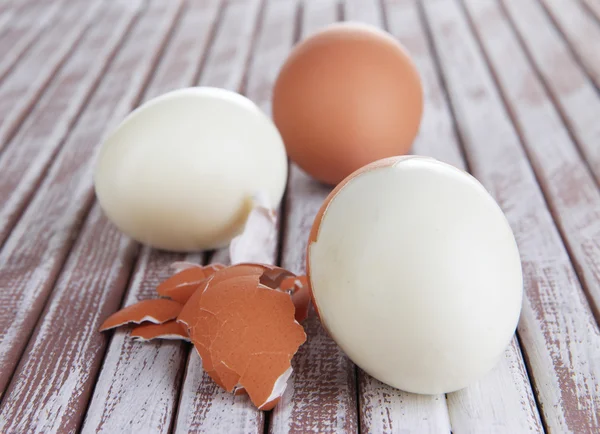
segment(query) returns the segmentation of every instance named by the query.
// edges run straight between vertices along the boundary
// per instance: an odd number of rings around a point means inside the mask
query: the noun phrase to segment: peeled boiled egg
[[[274,87],[272,108],[274,121],[281,133],[290,158],[313,177],[325,183],[335,184],[362,166],[379,159],[407,153],[417,134],[423,111],[423,92],[419,74],[406,49],[389,34],[373,26],[355,23],[336,23],[314,34],[295,47],[281,69]]]
[[[271,120],[250,100],[233,92],[216,88],[198,87],[177,90],[152,99],[134,111],[108,136],[101,149],[95,171],[95,187],[99,202],[108,217],[119,229],[140,242],[166,250],[187,251],[223,247],[242,230],[253,203],[253,196],[261,191],[272,208],[279,204],[284,191],[287,178],[287,157],[281,137]]]
[[[522,303],[522,276],[519,252],[509,225],[500,208],[480,183],[470,175],[447,164],[425,157],[397,157],[382,160],[362,168],[344,180],[328,197],[317,216],[310,236],[307,260],[309,282],[314,303],[324,327],[347,355],[366,372],[383,382],[405,391],[424,394],[446,393],[463,388],[489,372],[503,354],[515,331]]]

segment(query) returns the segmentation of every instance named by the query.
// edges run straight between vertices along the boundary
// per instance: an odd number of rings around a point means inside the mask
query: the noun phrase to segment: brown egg
[[[327,27],[297,45],[281,69],[273,91],[273,118],[282,135],[289,157],[313,177],[325,183],[335,184],[360,167],[378,159],[408,153],[417,133],[422,115],[423,103],[422,87],[418,71],[404,47],[390,35],[372,26],[354,23],[339,23]]]

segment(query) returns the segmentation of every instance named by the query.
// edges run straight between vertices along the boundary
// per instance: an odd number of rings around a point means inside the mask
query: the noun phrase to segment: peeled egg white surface
[[[95,175],[95,187],[100,204],[111,221],[121,230],[138,241],[163,249],[182,251],[209,249],[224,246],[242,229],[256,193],[263,190],[274,208],[278,205],[284,192],[287,176],[287,158],[282,140],[274,124],[253,102],[238,94],[223,89],[201,87],[176,90],[151,100],[130,114],[105,141],[98,157]]]
[[[310,246],[309,262],[312,292],[323,324],[344,352],[365,371],[382,382],[406,391],[424,394],[448,393],[465,387],[492,369],[511,340],[518,321],[522,300],[522,275],[519,253],[510,227],[500,208],[476,179],[454,167],[429,158],[409,157],[390,166],[371,170],[350,180],[329,203],[322,220],[316,242]]]

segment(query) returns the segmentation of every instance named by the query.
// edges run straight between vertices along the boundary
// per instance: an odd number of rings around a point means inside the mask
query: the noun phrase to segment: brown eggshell
[[[134,323],[139,324],[147,321],[152,323],[159,324],[175,319],[180,313],[182,309],[183,305],[173,300],[163,299],[155,299],[151,300],[145,300],[125,308],[108,317],[101,326],[99,331],[104,331],[130,323]]]
[[[183,325],[174,320],[173,320],[160,324],[143,324],[136,327],[131,331],[131,336],[141,341],[147,341],[155,339],[178,340],[190,341],[187,331],[187,328]]]
[[[308,288],[308,285],[306,276],[302,276],[302,277],[298,284],[295,285],[294,290],[292,294],[292,301],[296,309],[295,314],[296,321],[300,323],[304,321],[307,318],[311,299],[311,295]]]
[[[193,293],[204,280],[212,275],[225,267],[220,264],[209,265],[205,267],[188,263],[179,263],[180,271],[160,284],[157,288],[158,294],[172,299],[181,303],[186,303]]]
[[[276,267],[242,264],[227,268],[216,273],[192,296],[182,311],[178,320],[188,325],[190,337],[202,359],[205,370],[220,386],[229,391],[236,391],[243,387],[258,408],[263,409],[275,404],[282,383],[291,370],[290,362],[292,357],[306,338],[304,331],[294,320],[295,309],[289,294],[261,285],[260,280],[262,275],[274,272],[284,274]]]
[[[329,184],[335,184],[362,166],[382,158],[408,153],[418,131],[423,111],[423,92],[419,74],[407,51],[390,35],[372,26],[354,23],[339,23],[330,26],[306,39],[296,46],[281,69],[273,90],[273,119],[282,135],[289,157],[316,179]]]

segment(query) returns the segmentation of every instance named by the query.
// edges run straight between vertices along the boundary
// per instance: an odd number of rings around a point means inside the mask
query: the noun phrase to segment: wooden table
[[[600,91],[600,0],[303,0],[191,0],[184,2],[173,0],[6,0],[0,4],[0,433],[105,432],[161,433],[166,432],[271,433],[295,432],[450,433],[600,433]],[[197,84],[224,87],[245,93],[269,113],[270,88],[291,46],[300,38],[335,20],[361,20],[386,28],[410,50],[421,72],[426,90],[426,111],[414,153],[430,155],[471,171],[489,190],[508,215],[522,254],[526,293],[518,335],[495,370],[470,388],[443,396],[417,396],[389,388],[357,369],[326,335],[313,314],[305,324],[309,338],[294,360],[294,373],[281,403],[268,414],[255,410],[246,397],[234,397],[219,390],[202,370],[201,361],[188,344],[176,342],[136,343],[123,331],[102,335],[96,330],[103,319],[120,307],[154,295],[155,284],[169,275],[168,264],[185,256],[163,253],[135,244],[106,221],[93,196],[92,161],[105,133],[139,103],[172,89]],[[269,249],[272,259],[295,272],[303,272],[306,239],[313,217],[328,191],[292,165],[287,193],[281,211],[280,244]],[[226,253],[188,255],[192,261],[226,260]]]

